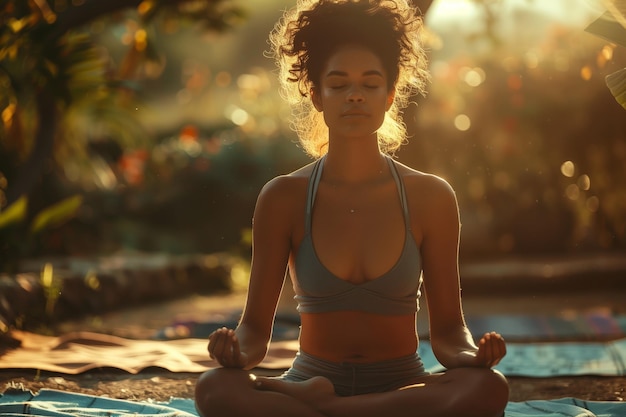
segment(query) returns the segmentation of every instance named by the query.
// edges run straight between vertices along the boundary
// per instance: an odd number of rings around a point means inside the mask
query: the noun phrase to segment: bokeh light
[[[566,188],[565,193],[568,199],[574,201],[578,200],[581,194],[580,188],[575,184],[571,184]]]
[[[599,198],[595,196],[590,196],[586,201],[586,207],[589,211],[593,212],[597,212],[599,210],[600,202]]]
[[[591,180],[589,176],[585,174],[585,175],[580,176],[578,180],[578,185],[580,189],[586,191],[590,190],[591,186]]]
[[[573,177],[575,174],[575,166],[573,162],[571,161],[565,161],[561,166],[561,173],[565,176],[569,178]]]
[[[455,117],[454,122],[454,126],[460,131],[466,131],[470,129],[471,125],[471,119],[465,114],[460,114]]]

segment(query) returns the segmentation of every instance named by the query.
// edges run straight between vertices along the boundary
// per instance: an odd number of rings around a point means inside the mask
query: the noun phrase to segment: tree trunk
[[[22,196],[28,193],[40,178],[48,159],[52,153],[55,134],[58,122],[58,108],[53,95],[47,90],[40,91],[36,98],[37,115],[38,123],[32,150],[26,161],[18,168],[14,181],[11,181],[6,193],[7,205],[10,205]]]

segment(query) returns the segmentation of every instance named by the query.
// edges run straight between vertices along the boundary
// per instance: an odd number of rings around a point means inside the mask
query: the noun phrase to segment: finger
[[[237,336],[233,334],[232,341],[232,358],[234,362],[238,365],[241,363],[241,353],[239,343]]]
[[[503,337],[499,334],[497,334],[497,336],[494,341],[495,342],[494,347],[494,353],[495,355],[494,362],[493,366],[497,365],[506,354],[506,345]]]
[[[214,358],[214,353],[216,344],[219,337],[218,331],[216,330],[211,333],[208,338],[208,342],[207,349],[211,358]]]
[[[499,362],[502,357],[503,350],[504,346],[503,338],[500,334],[496,332],[492,332],[491,341],[492,339],[492,355],[493,353],[492,362],[492,366],[494,366]]]
[[[498,333],[492,332],[491,338],[492,344],[492,353],[491,366],[495,366],[499,363],[506,353],[506,348],[504,340],[502,336]]]
[[[233,342],[234,332],[231,330],[226,330],[224,334],[224,338],[225,342],[223,346],[222,359],[223,365],[227,367],[231,367],[233,362]]]
[[[480,366],[488,367],[492,367],[494,363],[497,358],[497,349],[496,344],[497,344],[495,335],[492,331],[491,333],[485,333],[482,338],[480,342],[479,348],[480,354],[478,358]]]
[[[484,364],[486,366],[491,366],[494,357],[493,346],[493,340],[492,335],[493,334],[489,333],[484,336],[485,341],[484,346],[484,355],[485,359]]]
[[[223,356],[224,348],[225,344],[226,346],[226,339],[224,336],[224,329],[219,329],[215,331],[215,335],[214,336],[215,342],[213,346],[213,355],[216,359],[221,357]]]
[[[207,349],[211,358],[215,358],[215,351],[216,347],[219,337],[219,335],[217,331],[213,331],[209,336],[209,340],[208,344]]]
[[[225,365],[229,359],[230,355],[230,338],[228,335],[228,329],[223,328],[217,331],[216,336],[216,340],[215,347],[213,353],[215,358],[221,365]]]
[[[234,331],[229,329],[225,334],[225,338],[226,342],[224,346],[223,357],[223,362],[226,367],[233,367],[235,364],[234,355],[234,351],[233,347],[235,343],[233,340],[235,336]]]
[[[502,350],[501,358],[503,358],[506,356],[507,352],[506,342],[504,338],[502,336],[501,341],[501,352]]]
[[[485,363],[486,359],[486,353],[485,355],[486,349],[485,347],[486,343],[486,338],[484,335],[479,341],[478,346],[478,350],[476,354],[476,360],[478,365],[482,365]]]

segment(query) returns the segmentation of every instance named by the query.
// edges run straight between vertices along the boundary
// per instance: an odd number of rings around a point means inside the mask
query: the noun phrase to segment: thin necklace
[[[348,210],[350,214],[354,214],[358,211],[354,208],[349,208]],[[384,168],[379,171],[379,177],[381,174],[382,176],[384,172]]]

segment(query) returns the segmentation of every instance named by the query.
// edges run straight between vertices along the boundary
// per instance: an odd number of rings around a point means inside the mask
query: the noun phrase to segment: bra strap
[[[389,164],[392,175],[396,183],[400,198],[405,222],[406,229],[411,230],[410,222],[411,220],[409,215],[408,204],[404,184],[401,178],[396,165],[391,157],[387,157],[388,164]]]
[[[316,162],[313,168],[309,181],[307,195],[306,209],[305,218],[305,233],[308,234],[311,232],[311,227],[312,211],[315,198],[321,177],[323,169],[324,161],[325,157],[320,157]]]
[[[311,229],[312,215],[312,211],[316,194],[322,174],[325,157],[322,157],[316,161],[309,180],[307,196],[305,219],[305,233],[310,233]],[[404,184],[400,177],[397,167],[392,158],[387,157],[387,159],[392,175],[397,186],[403,212],[405,223],[407,230],[411,230],[410,223],[410,219],[406,194]]]

